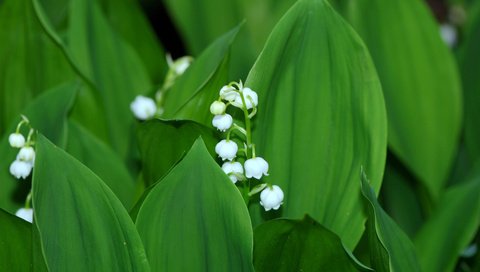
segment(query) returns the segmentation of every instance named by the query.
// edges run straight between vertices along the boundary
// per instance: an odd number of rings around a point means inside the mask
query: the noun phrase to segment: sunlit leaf
[[[33,199],[34,218],[40,234],[42,249],[44,253],[47,265],[50,271],[65,271],[73,268],[79,271],[150,271],[142,243],[133,223],[125,209],[109,188],[88,168],[62,150],[55,146],[42,135],[38,134],[36,147],[37,155],[35,163],[32,189]]]
[[[382,178],[386,152],[386,114],[380,84],[367,50],[357,35],[330,6],[325,0],[301,0],[296,3],[275,27],[264,49],[249,74],[246,85],[259,93],[258,115],[253,120],[256,128],[252,136],[257,148],[257,155],[265,158],[270,164],[270,175],[264,181],[280,185],[285,191],[285,202],[280,214],[289,218],[302,218],[306,212],[324,226],[339,235],[348,248],[352,249],[361,237],[365,216],[362,209],[362,200],[358,188],[358,175],[361,165],[365,165],[374,180],[373,187],[378,190]],[[264,214],[257,203],[251,206],[251,214],[255,225],[260,223]]]
[[[152,269],[158,271],[253,271],[252,259],[253,233],[247,210],[239,191],[212,158],[202,140],[198,139],[181,162],[174,168],[158,183],[153,187],[145,198],[136,218],[136,226],[142,238]]]
[[[351,0],[346,16],[364,40],[372,56],[382,84],[388,115],[388,142],[392,151],[427,188],[430,196],[435,200],[443,188],[448,176],[456,151],[461,121],[461,92],[458,73],[453,57],[439,36],[439,27],[423,2],[415,0],[392,1],[376,0]]]

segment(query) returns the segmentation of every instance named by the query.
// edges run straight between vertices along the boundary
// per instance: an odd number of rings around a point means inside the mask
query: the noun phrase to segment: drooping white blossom
[[[444,42],[451,48],[453,48],[457,43],[457,36],[458,36],[456,27],[450,24],[446,23],[445,23],[440,26],[440,30],[441,36]]]
[[[240,175],[244,173],[244,170],[240,162],[224,162],[222,166],[222,170],[227,174],[233,183],[235,183],[239,180],[238,179],[237,175]]]
[[[20,178],[24,179],[28,177],[32,171],[33,165],[31,162],[28,162],[20,160],[15,160],[10,166],[9,171],[10,169],[10,172],[15,178],[20,179]]]
[[[155,114],[157,110],[157,107],[155,101],[151,98],[139,95],[135,99],[130,105],[130,107],[135,117],[141,120],[145,120],[154,117]]]
[[[24,146],[25,144],[25,138],[22,134],[18,133],[13,133],[11,134],[10,134],[8,139],[9,141],[10,146],[11,146],[15,148],[20,148]]]
[[[32,163],[33,165],[35,158],[35,152],[32,146],[26,146],[21,148],[17,156],[17,160],[19,160]]]
[[[32,223],[33,221],[33,209],[29,208],[20,208],[15,214],[17,217],[21,218],[26,221]]]
[[[212,125],[218,129],[219,130],[223,132],[227,130],[232,126],[233,120],[232,116],[228,114],[223,114],[219,115],[215,115],[212,121]]]
[[[222,87],[219,93],[220,97],[225,100],[232,102],[236,100],[239,96],[239,94],[237,90],[234,87],[226,85]]]
[[[284,198],[284,194],[280,187],[276,185],[271,185],[273,186],[268,186],[261,192],[260,197],[260,204],[264,207],[265,211],[268,211],[272,209],[277,210],[278,210],[282,203]]]
[[[258,96],[256,92],[247,87],[246,87],[241,90],[241,95],[243,95],[245,102],[245,104],[247,109],[252,109],[252,108],[257,106],[258,104]],[[238,95],[235,99],[235,100],[231,102],[232,105],[239,108],[243,108],[243,104],[242,99],[240,95]]]
[[[246,177],[249,178],[261,179],[262,175],[268,176],[268,172],[269,166],[267,162],[263,158],[259,157],[257,157],[246,160],[244,164],[245,172]]]
[[[216,145],[215,149],[216,153],[222,158],[223,161],[228,160],[232,161],[235,158],[238,151],[238,147],[236,143],[234,141],[228,140],[222,140]]]

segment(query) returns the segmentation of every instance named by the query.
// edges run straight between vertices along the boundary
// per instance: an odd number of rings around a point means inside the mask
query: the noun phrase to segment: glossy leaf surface
[[[365,216],[362,211],[362,200],[358,188],[358,175],[361,165],[365,165],[375,178],[373,186],[378,191],[383,173],[386,151],[386,114],[380,84],[367,50],[357,35],[330,6],[325,0],[301,0],[296,3],[276,26],[248,77],[246,85],[259,93],[258,113],[253,121],[256,127],[253,134],[258,156],[264,157],[270,164],[269,176],[265,180],[285,189],[285,203],[280,214],[289,218],[302,218],[306,212],[318,222],[339,235],[348,248],[353,248],[362,235]],[[261,223],[263,214],[258,204],[254,204],[251,213],[255,226]]]
[[[37,155],[35,163],[32,189],[33,195],[33,206],[36,223],[40,234],[41,242],[47,265],[50,271],[65,271],[74,267],[79,271],[150,271],[142,243],[133,223],[124,207],[109,188],[90,170],[78,161],[48,141],[43,135],[38,134],[36,147]]]
[[[136,218],[136,225],[144,244],[153,271],[253,271],[252,259],[253,233],[247,209],[238,190],[217,164],[211,157],[200,137],[194,144],[183,160],[152,188],[144,199]]]

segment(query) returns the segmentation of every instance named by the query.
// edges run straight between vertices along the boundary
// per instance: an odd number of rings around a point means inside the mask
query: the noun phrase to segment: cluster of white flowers
[[[22,125],[29,125],[28,119],[24,116],[22,116],[22,121],[18,124],[17,129],[15,133],[10,134],[8,139],[11,147],[20,149],[15,160],[11,164],[9,169],[11,174],[18,179],[26,179],[30,174],[33,168],[35,160],[35,151],[33,147],[34,143],[32,138],[34,131],[31,127],[30,131],[26,140],[23,134],[19,133]]]
[[[168,53],[167,56],[167,62],[169,66],[169,71],[168,71],[162,86],[155,95],[155,100],[149,97],[144,96],[140,95],[135,98],[133,102],[130,103],[130,108],[135,117],[140,120],[147,120],[152,118],[156,115],[162,115],[164,110],[162,106],[163,102],[164,93],[171,87],[177,78],[185,72],[192,62],[193,58],[189,56],[185,56],[178,59],[174,61]]]
[[[268,176],[269,165],[267,161],[255,154],[255,146],[251,141],[251,127],[250,122],[257,112],[258,98],[257,93],[248,87],[244,87],[241,81],[239,83],[233,82],[222,87],[219,92],[219,98],[211,104],[210,111],[214,116],[212,122],[213,126],[222,132],[227,132],[226,139],[221,140],[215,147],[215,151],[224,162],[222,166],[223,171],[227,174],[233,183],[240,181],[248,181],[249,191],[249,197],[261,191],[260,198],[260,203],[267,212],[272,209],[277,210],[283,202],[284,194],[279,186],[262,183],[258,184],[251,189],[249,179],[254,178],[253,183],[258,183],[263,176]],[[225,111],[230,105],[243,111],[245,118],[245,128],[234,122],[233,117]],[[239,149],[237,142],[230,137],[233,131],[237,131],[247,139],[243,141],[244,149]],[[244,154],[245,160],[243,164],[236,160],[238,154]]]

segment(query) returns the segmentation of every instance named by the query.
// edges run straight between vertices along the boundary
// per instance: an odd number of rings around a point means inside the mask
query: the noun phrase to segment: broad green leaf
[[[424,220],[422,212],[421,202],[415,189],[414,182],[415,179],[408,175],[406,171],[400,167],[402,164],[387,162],[387,164],[380,194],[381,198],[381,202],[384,209],[409,237],[413,238],[415,234],[423,223]]]
[[[340,239],[337,235],[316,222],[307,215],[303,220],[294,220],[282,219],[269,221],[258,226],[254,232],[254,264],[256,271],[287,271],[363,271],[367,269],[361,267],[353,257],[344,247]]]
[[[45,92],[29,104],[21,113],[28,117],[32,127],[45,134],[50,140],[63,147],[66,142],[66,117],[73,103],[79,85],[75,83],[60,86]],[[28,193],[30,185],[29,182],[15,179],[9,172],[10,164],[15,160],[18,149],[13,148],[9,145],[8,140],[9,134],[15,132],[16,127],[21,119],[19,115],[8,126],[7,133],[0,142],[0,156],[3,160],[0,160],[0,207],[12,213],[22,206]],[[24,135],[27,135],[28,131],[22,131]]]
[[[140,59],[132,47],[123,40],[111,27],[94,0],[69,0],[69,22],[64,41],[50,23],[42,7],[37,1],[33,0],[36,9],[36,13],[50,37],[54,40],[68,58],[72,66],[80,77],[86,81],[94,94],[88,94],[89,98],[86,107],[92,104],[93,97],[100,99],[109,133],[109,142],[124,159],[128,151],[131,140],[130,130],[134,119],[129,107],[136,94],[149,91],[152,84]],[[95,107],[89,110],[97,110]]]
[[[73,74],[70,69],[67,62],[60,52],[43,32],[40,25],[36,19],[29,0],[7,0],[0,7],[0,75],[0,137],[5,133],[8,125],[17,118],[23,108],[40,93],[59,84],[73,79]]]
[[[398,226],[385,212],[379,204],[377,200],[374,192],[365,174],[362,169],[361,191],[366,201],[368,213],[367,230],[367,234],[369,237],[369,243],[371,258],[371,264],[376,271],[420,271],[420,267],[415,253],[415,249],[412,243],[408,237]]]
[[[33,266],[32,255],[32,224],[25,221],[1,209],[0,210],[0,271],[32,271]]]
[[[457,260],[460,254],[469,244],[469,243],[479,229],[480,223],[480,169],[477,164],[477,167],[473,177],[469,178],[467,181],[454,186],[445,191],[432,213],[415,238],[415,244],[423,271],[453,271]]]
[[[431,198],[435,200],[444,187],[454,158],[461,125],[461,92],[458,73],[452,55],[440,37],[438,26],[422,1],[414,0],[393,1],[375,0],[352,0],[346,16],[365,42],[371,53],[382,84],[388,115],[388,143],[392,151],[427,188]]]
[[[40,234],[41,242],[47,265],[50,271],[66,271],[73,268],[78,271],[150,271],[141,240],[127,212],[111,190],[90,170],[74,158],[55,146],[42,135],[38,134],[36,147],[37,155],[35,163],[32,187],[34,216]]]
[[[218,99],[220,87],[228,83],[228,73],[229,53],[231,45],[241,26],[240,25],[220,37],[213,43],[201,54],[175,83],[170,90],[166,93],[163,118],[190,119],[207,125],[211,125],[211,120],[212,116],[209,110],[210,104],[214,101]]]
[[[215,156],[214,149],[217,142],[216,132],[214,130],[192,121],[164,121],[155,119],[140,124],[138,131],[139,146],[141,154],[143,178],[147,187],[159,180],[163,176],[176,164],[191,147],[192,145],[199,136],[202,136],[212,156]]]
[[[134,119],[129,107],[134,98],[135,94],[148,91],[151,85],[150,80],[143,65],[134,50],[122,40],[120,36],[114,32],[93,0],[70,0],[70,25],[67,44],[72,53],[72,57],[76,60],[80,68],[92,81],[100,92],[110,132],[110,140],[114,148],[124,157],[129,147],[131,126]]]
[[[89,168],[103,180],[115,194],[126,208],[128,209],[132,206],[134,197],[134,183],[130,174],[117,154],[108,146],[99,140],[80,125],[74,122],[69,122],[68,127],[68,141],[66,149],[69,154],[73,156],[83,164]]]
[[[153,187],[145,198],[136,218],[136,226],[142,238],[152,269],[158,271],[253,271],[252,259],[253,233],[247,209],[238,190],[209,154],[203,142],[199,137],[183,160],[158,183]]]
[[[358,175],[361,165],[365,165],[374,178],[373,186],[377,192],[381,183],[386,153],[386,114],[380,84],[367,50],[358,36],[324,0],[299,0],[275,27],[265,47],[251,71],[246,82],[247,86],[258,92],[259,102],[257,115],[253,121],[256,127],[253,133],[253,141],[256,145],[257,155],[266,159],[270,165],[269,175],[264,181],[279,185],[285,192],[285,203],[279,214],[289,218],[302,218],[306,212],[324,226],[337,234],[349,249],[353,248],[361,236],[366,215],[362,212],[362,200],[358,188]],[[251,210],[254,226],[262,222],[262,216],[267,216],[258,204],[252,204]]]
[[[112,26],[122,37],[126,41],[133,47],[147,69],[150,77],[155,83],[160,84],[163,80],[168,68],[164,51],[147,19],[142,11],[138,0],[101,0],[104,4],[104,12],[108,20]]]
[[[469,154],[472,160],[480,159],[480,145],[478,139],[480,139],[480,125],[479,121],[480,115],[480,109],[479,105],[480,101],[480,78],[477,73],[480,69],[480,54],[478,49],[480,48],[480,3],[477,3],[476,11],[469,16],[470,21],[465,35],[466,39],[461,49],[459,61],[460,66],[465,99],[464,117],[465,127],[465,143]]]

